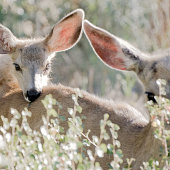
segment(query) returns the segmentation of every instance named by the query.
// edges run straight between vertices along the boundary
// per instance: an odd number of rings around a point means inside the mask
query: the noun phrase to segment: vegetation
[[[89,138],[90,130],[85,134],[83,131],[83,119],[86,119],[85,115],[81,114],[83,108],[78,103],[78,98],[83,97],[79,89],[75,89],[75,93],[72,97],[74,104],[73,108],[68,108],[68,114],[71,114],[67,121],[62,115],[62,106],[48,94],[42,102],[47,111],[46,117],[42,115],[43,124],[40,128],[40,131],[36,131],[31,129],[27,121],[27,117],[32,115],[26,108],[21,114],[16,110],[11,108],[11,113],[14,117],[9,121],[6,117],[0,116],[3,121],[3,125],[0,129],[2,135],[0,135],[0,148],[1,152],[0,156],[1,160],[0,165],[7,169],[50,169],[75,169],[79,170],[92,169],[101,170],[100,164],[96,160],[97,157],[103,157],[105,153],[110,154],[113,158],[108,167],[108,169],[112,169],[116,170],[119,169],[122,162],[123,153],[120,148],[121,144],[118,140],[118,134],[119,126],[111,122],[107,113],[104,116],[103,120],[100,121],[100,136],[94,136],[92,133],[92,139]],[[148,162],[144,162],[140,170],[160,169],[167,170],[170,166],[170,158],[169,151],[170,147],[168,143],[170,140],[170,130],[166,128],[166,124],[169,124],[170,114],[170,101],[161,97],[161,95],[156,98],[158,105],[153,104],[153,102],[148,102],[147,105],[151,113],[152,126],[155,126],[155,132],[154,136],[162,142],[160,154],[166,156],[162,157],[162,161],[151,160]],[[162,86],[166,81],[158,80],[158,84],[160,87],[161,94],[164,94],[164,90]],[[128,167],[124,169],[131,169],[131,165],[135,158],[127,159]],[[68,129],[64,129],[60,124],[63,120],[68,123]],[[109,125],[112,136],[109,136],[105,129]],[[94,145],[95,147],[95,151],[90,150],[87,146]],[[105,141],[111,138],[112,139],[112,143],[106,145]],[[57,111],[53,109],[54,104],[58,106],[58,110]],[[19,119],[22,119],[22,123],[19,125]],[[163,164],[163,168],[159,167]]]
[[[79,89],[75,89],[75,96],[73,93],[72,97],[74,104],[73,108],[68,108],[68,114],[70,114],[70,118],[66,120],[66,118],[62,116],[62,107],[51,95],[47,95],[45,99],[42,102],[47,111],[47,116],[42,118],[44,125],[40,127],[40,132],[31,129],[27,121],[27,117],[32,115],[26,108],[20,115],[15,109],[11,109],[11,113],[13,116],[12,120],[10,121],[2,116],[1,117],[3,121],[3,127],[0,128],[2,134],[0,137],[1,155],[1,159],[6,160],[0,163],[8,169],[50,169],[79,169],[77,170],[86,169],[101,169],[99,164],[96,160],[96,156],[103,157],[106,152],[114,156],[113,160],[110,164],[111,167],[115,169],[119,169],[119,163],[122,163],[122,153],[120,149],[115,149],[120,147],[120,143],[117,139],[118,136],[117,131],[120,128],[107,119],[110,117],[106,113],[103,120],[101,120],[100,125],[101,132],[99,137],[93,135],[91,140],[89,137],[90,129],[87,134],[84,134],[83,129],[83,125],[82,120],[87,118],[83,115],[81,115],[82,109],[78,102],[78,97],[83,97]],[[103,142],[103,140],[107,140],[110,138],[105,129],[106,126],[109,126],[112,133],[112,139],[113,143],[106,146]],[[60,121],[67,121],[69,128],[65,129],[60,126]],[[94,144],[95,148],[95,152],[85,149],[85,146],[89,146]],[[57,111],[53,109],[53,105],[58,105],[58,109]],[[20,126],[18,121],[21,117],[22,122]],[[53,119],[50,119],[52,115]]]
[[[15,109],[11,109],[11,114],[13,114],[13,118],[10,122],[7,118],[2,117],[4,124],[0,129],[2,133],[0,140],[1,155],[0,164],[7,169],[42,169],[48,165],[49,169],[66,168],[70,168],[85,169],[85,167],[96,169],[100,169],[100,165],[95,161],[97,156],[103,156],[103,153],[114,154],[114,158],[109,167],[117,170],[122,161],[123,154],[119,148],[120,144],[117,139],[117,131],[119,127],[110,122],[107,113],[101,121],[101,136],[94,136],[91,140],[88,135],[83,133],[83,128],[82,119],[86,119],[81,113],[82,108],[77,104],[77,98],[82,96],[77,89],[73,98],[75,105],[71,108],[67,108],[71,119],[67,120],[62,116],[62,106],[54,99],[50,95],[45,98],[43,103],[47,111],[47,116],[42,118],[44,123],[39,132],[32,130],[27,123],[27,117],[32,115],[27,109],[20,114]],[[164,49],[170,46],[170,26],[169,22],[170,14],[170,5],[169,0],[149,0],[138,1],[130,0],[125,2],[124,0],[89,0],[85,1],[81,0],[21,0],[1,0],[0,7],[0,22],[9,28],[17,37],[38,37],[47,34],[53,25],[61,18],[68,13],[77,8],[82,8],[86,14],[86,18],[93,23],[130,42],[144,51],[152,52],[160,48]],[[72,49],[57,54],[56,61],[53,67],[53,73],[52,75],[54,83],[61,82],[66,85],[74,87],[79,87],[93,93],[109,98],[128,101],[130,97],[133,102],[141,104],[140,98],[141,88],[135,77],[130,73],[119,73],[108,68],[96,57],[84,35],[79,43]],[[155,126],[155,137],[161,140],[163,144],[161,150],[166,155],[161,162],[153,160],[144,163],[141,169],[159,169],[160,164],[164,164],[164,170],[168,169],[170,164],[169,138],[170,132],[166,127],[170,119],[170,101],[161,97],[163,94],[162,86],[165,82],[157,81],[160,88],[160,95],[156,98],[158,105],[148,102],[147,106],[151,113],[151,117],[152,125]],[[105,126],[109,126],[115,135],[109,138],[113,138],[113,143],[106,146],[104,143],[109,137],[105,132]],[[84,150],[86,145],[96,145],[96,151]],[[70,129],[63,129],[60,125],[61,121],[67,121]],[[134,158],[127,160],[129,166],[127,168],[129,170]],[[51,107],[56,104],[59,106],[57,111]],[[22,125],[17,124],[20,117],[22,120]],[[51,119],[52,116],[56,118]]]

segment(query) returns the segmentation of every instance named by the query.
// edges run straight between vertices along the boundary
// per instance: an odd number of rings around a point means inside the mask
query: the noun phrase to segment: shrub
[[[28,124],[27,117],[31,116],[31,112],[26,109],[20,113],[16,109],[11,109],[11,113],[13,117],[10,121],[6,118],[2,116],[3,125],[0,129],[2,135],[0,137],[0,145],[1,155],[0,164],[6,169],[39,169],[37,170],[46,169],[78,169],[76,170],[92,169],[101,170],[100,164],[96,160],[97,157],[103,157],[105,153],[112,155],[113,159],[109,165],[110,168],[115,170],[120,169],[120,164],[124,161],[122,160],[123,154],[120,148],[120,143],[118,140],[118,134],[119,126],[111,122],[107,113],[104,116],[103,120],[100,121],[100,136],[93,136],[90,140],[89,133],[90,135],[90,130],[85,134],[83,131],[83,122],[82,120],[87,118],[82,113],[82,108],[78,103],[78,97],[83,97],[79,89],[75,89],[75,93],[72,97],[74,104],[72,108],[68,108],[68,112],[71,117],[67,119],[62,116],[62,106],[51,95],[47,95],[42,102],[47,111],[46,116],[42,116],[43,126],[41,126],[39,131],[32,130]],[[156,105],[152,102],[148,102],[147,106],[151,114],[152,125],[155,126],[155,131],[154,136],[163,142],[163,146],[162,150],[165,154],[161,162],[153,160],[143,163],[142,170],[159,169],[160,162],[164,164],[163,170],[170,168],[170,155],[168,151],[168,142],[170,138],[170,131],[165,128],[167,123],[169,125],[170,109],[170,101],[162,97],[164,93],[163,85],[166,82],[162,80],[158,80],[158,84],[160,88],[160,96],[156,98],[158,105]],[[131,169],[131,165],[134,160],[132,157],[131,159],[127,159],[128,167],[125,169]],[[68,123],[68,129],[64,129],[60,124],[64,121]],[[109,136],[105,129],[109,125],[112,136]],[[113,143],[107,145],[103,142],[111,138]],[[95,150],[94,152],[86,146],[95,145]],[[58,106],[58,110],[53,109],[54,104]],[[22,122],[18,123],[21,118]]]
[[[27,117],[32,115],[26,108],[21,114],[16,110],[11,108],[11,113],[13,117],[10,122],[7,118],[1,116],[4,125],[0,129],[2,133],[0,137],[1,155],[1,165],[8,169],[61,169],[75,169],[75,168],[79,170],[84,169],[101,169],[100,164],[96,161],[96,157],[103,157],[105,153],[112,154],[114,158],[110,165],[113,169],[119,169],[119,165],[122,161],[122,153],[120,149],[115,149],[120,147],[120,143],[117,139],[118,136],[117,131],[119,129],[118,125],[113,124],[108,118],[110,117],[106,113],[103,120],[101,120],[100,125],[101,132],[99,137],[93,135],[91,140],[89,137],[90,129],[87,134],[83,134],[83,125],[82,120],[87,118],[81,114],[82,110],[81,106],[79,106],[77,99],[82,96],[79,89],[75,89],[75,94],[71,95],[74,102],[73,108],[68,108],[68,113],[70,114],[70,118],[68,120],[59,113],[62,112],[62,107],[56,100],[52,98],[52,95],[47,95],[42,102],[47,111],[47,115],[42,117],[43,122],[43,126],[40,127],[40,131],[36,131],[31,129],[27,121]],[[106,144],[102,143],[103,139],[107,140],[110,138],[105,129],[106,126],[109,126],[112,133],[112,139],[113,143],[106,146]],[[68,125],[68,130],[64,129],[60,124],[61,121],[67,121]],[[89,146],[90,145],[95,145],[95,153],[88,149],[86,152],[85,146]],[[54,104],[55,105],[59,106],[57,111],[53,109]],[[22,119],[22,123],[19,126],[19,119]]]

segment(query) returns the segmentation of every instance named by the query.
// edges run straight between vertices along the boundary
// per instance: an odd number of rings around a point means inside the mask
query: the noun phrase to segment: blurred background
[[[89,21],[98,26],[107,30],[113,34],[118,36],[126,40],[143,51],[150,52],[168,48],[170,44],[170,0],[141,0],[143,1],[130,0],[126,1],[122,0],[1,0],[0,5],[0,22],[7,27],[18,37],[38,37],[47,35],[57,21],[76,8],[81,8],[85,11],[86,17]],[[106,98],[118,100],[129,100],[129,98],[133,101],[141,100],[140,95],[142,92],[141,86],[136,77],[133,73],[113,70],[106,66],[97,58],[84,35],[83,36],[79,43],[71,49],[69,51],[58,53],[53,63],[53,70],[52,75],[54,83],[61,83],[73,87],[77,87]]]

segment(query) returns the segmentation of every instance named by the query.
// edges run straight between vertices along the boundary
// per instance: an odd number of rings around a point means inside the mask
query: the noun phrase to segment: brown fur
[[[126,158],[135,158],[136,160],[133,164],[132,168],[135,170],[139,168],[143,161],[148,161],[151,157],[155,157],[159,159],[159,150],[160,142],[154,138],[153,133],[153,128],[151,125],[150,120],[144,117],[143,114],[129,105],[124,103],[116,103],[112,101],[104,100],[89,94],[89,93],[82,91],[84,97],[78,101],[83,110],[83,114],[88,118],[84,121],[85,129],[85,133],[89,128],[92,135],[99,135],[100,129],[99,123],[105,113],[108,113],[112,122],[118,124],[120,127],[119,135],[119,139],[121,143],[121,148],[123,152],[124,156],[124,162],[123,166],[126,166]],[[155,94],[158,94],[158,88],[156,82],[157,78],[163,78],[170,82],[169,70],[168,63],[169,59],[166,57],[154,58],[150,59],[147,55],[142,54],[130,46],[125,42],[116,37],[111,37],[114,38],[114,43],[113,47],[115,54],[113,54],[114,60],[110,60],[109,56],[106,56],[102,59],[110,66],[115,67],[114,61],[119,55],[121,60],[117,61],[116,69],[122,69],[131,70],[135,71],[138,76],[144,84],[146,90]],[[72,88],[61,86],[63,85],[56,85],[58,86],[47,87],[43,89],[43,93],[36,101],[32,103],[29,109],[32,113],[32,117],[28,120],[32,128],[38,130],[42,123],[41,118],[43,114],[47,114],[42,104],[41,101],[46,95],[50,93],[61,103],[63,107],[62,114],[63,116],[68,117],[67,108],[73,107],[73,102],[71,96],[74,92]],[[28,103],[22,98],[22,92],[17,90],[7,94],[0,100],[1,110],[1,114],[11,119],[10,108],[15,108],[21,111],[26,107],[28,107]],[[106,156],[99,160],[104,170],[108,168],[107,163],[113,161]],[[104,42],[109,51],[107,54],[112,55],[109,47],[111,46],[110,41],[108,46],[107,42]],[[170,98],[168,91],[170,87],[167,83],[166,90],[167,94],[166,98]],[[121,51],[120,47],[123,43],[127,49]],[[96,54],[104,55],[107,51],[103,47],[104,51]],[[67,123],[63,123],[63,126],[67,128]],[[127,51],[128,47],[130,47],[129,49],[133,51]],[[97,50],[101,50],[103,48],[97,48]],[[100,33],[101,29],[97,32]],[[106,34],[102,34],[103,37]],[[101,41],[95,41],[96,43]],[[120,40],[121,45],[119,43]]]
[[[133,169],[138,170],[143,161],[148,161],[151,156],[156,157],[158,156],[159,146],[159,141],[153,137],[153,129],[148,119],[147,121],[142,114],[129,105],[124,103],[115,103],[112,101],[102,99],[88,93],[82,90],[83,98],[79,98],[78,102],[83,109],[83,113],[87,118],[86,120],[82,120],[85,126],[84,132],[86,133],[89,128],[91,130],[91,134],[99,136],[100,130],[100,126],[99,124],[105,113],[109,113],[109,119],[120,126],[119,135],[119,139],[121,143],[121,148],[123,152],[124,156],[124,162],[123,166],[125,166],[126,158],[130,158],[132,157],[136,159],[136,161],[133,165]],[[75,92],[72,88],[59,85],[54,85],[56,86],[47,87],[43,90],[43,94],[36,101],[32,103],[29,109],[32,113],[32,117],[28,119],[30,126],[34,129],[38,130],[42,124],[42,115],[46,114],[46,112],[42,105],[41,101],[47,94],[51,94],[63,107],[60,114],[68,119],[69,115],[67,109],[68,108],[73,107],[73,101],[71,95]],[[10,108],[17,108],[17,110],[21,112],[25,107],[28,107],[28,102],[25,101],[22,96],[22,92],[17,90],[8,94],[0,100],[1,110],[1,114],[10,119],[11,117]],[[104,156],[106,157],[98,159],[104,170],[108,168],[107,164],[111,162],[112,158],[109,159],[107,155]],[[66,122],[61,125],[67,129],[67,124]],[[107,130],[111,137],[111,135],[108,129]],[[0,125],[2,125],[1,119],[0,121]]]

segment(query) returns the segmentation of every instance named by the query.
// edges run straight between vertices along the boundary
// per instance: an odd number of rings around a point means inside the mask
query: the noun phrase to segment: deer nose
[[[33,102],[34,101],[40,96],[41,92],[34,89],[30,89],[32,90],[27,91],[27,97],[30,102]]]

